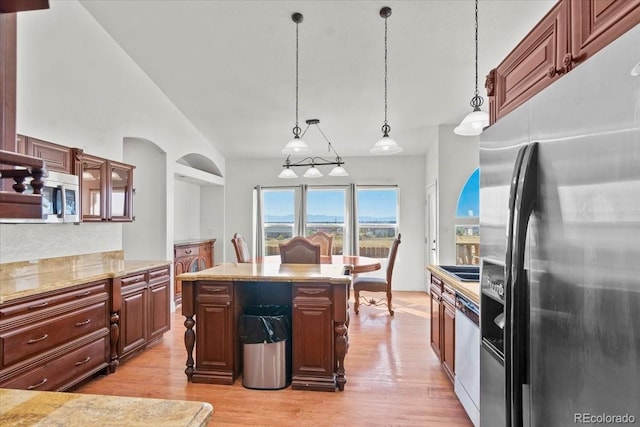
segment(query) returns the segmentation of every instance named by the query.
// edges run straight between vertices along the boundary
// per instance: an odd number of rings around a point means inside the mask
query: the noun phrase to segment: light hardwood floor
[[[395,317],[390,317],[385,307],[361,306],[360,315],[355,315],[352,308],[349,335],[350,346],[345,362],[347,381],[345,391],[337,393],[297,391],[291,389],[258,391],[244,388],[240,378],[232,386],[188,383],[184,373],[186,354],[183,338],[184,328],[179,309],[172,317],[172,328],[159,343],[119,366],[115,374],[97,378],[74,391],[84,393],[203,401],[210,402],[215,409],[211,425],[220,426],[246,425],[261,426],[341,426],[472,426],[471,422],[456,397],[451,385],[429,345],[429,295],[421,292],[394,292]]]

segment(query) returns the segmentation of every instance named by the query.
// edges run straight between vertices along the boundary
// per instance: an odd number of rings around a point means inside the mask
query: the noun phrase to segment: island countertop
[[[218,280],[247,281],[256,281],[256,279],[267,282],[271,281],[280,282],[293,282],[302,280],[308,282],[350,283],[351,278],[345,272],[344,264],[288,264],[266,263],[223,263],[214,267],[196,272],[179,274],[178,279],[185,281]]]
[[[213,407],[209,402],[203,402],[157,399],[70,393],[0,389],[0,426],[62,426],[71,427],[91,425],[102,426],[112,425],[133,427],[155,425],[166,427],[195,427],[206,426],[213,414]]]

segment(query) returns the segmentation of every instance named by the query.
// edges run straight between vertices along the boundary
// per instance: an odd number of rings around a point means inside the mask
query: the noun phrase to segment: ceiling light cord
[[[302,20],[301,14],[299,19],[294,16],[294,21],[296,24],[296,48],[295,63],[296,61],[295,70],[295,78],[296,82],[295,89],[295,127],[293,128],[293,132],[294,136],[299,137],[301,132],[301,128],[299,126],[299,24]]]
[[[474,111],[480,111],[480,107],[484,102],[483,98],[479,95],[478,84],[478,0],[475,0],[475,87],[474,96],[470,102],[471,107],[473,107]]]
[[[388,57],[387,36],[388,32],[387,19],[387,15],[384,18],[385,25],[384,42],[384,126],[388,130],[385,132],[383,129],[383,133],[387,133],[390,131],[387,114],[388,110],[388,82],[387,84],[388,76]]]

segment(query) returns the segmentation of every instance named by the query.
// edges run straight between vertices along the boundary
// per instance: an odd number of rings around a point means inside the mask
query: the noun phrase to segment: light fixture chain
[[[298,113],[299,109],[298,99],[299,97],[299,85],[298,81],[299,75],[299,23],[296,22],[296,77],[295,75],[296,81],[296,112],[295,127],[299,129],[299,117]]]
[[[387,61],[388,56],[387,51],[388,51],[387,46],[387,17],[385,17],[385,25],[384,48],[385,52],[384,59],[384,65],[385,63],[384,72],[384,124],[386,125],[388,124],[387,111],[387,84],[388,74],[387,67],[388,59]]]
[[[479,95],[478,86],[478,0],[475,0],[475,95],[477,96]]]

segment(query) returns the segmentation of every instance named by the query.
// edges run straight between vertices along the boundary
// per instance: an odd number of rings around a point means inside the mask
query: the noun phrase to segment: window
[[[322,231],[333,235],[332,254],[341,255],[344,249],[344,230],[345,228],[346,188],[309,188],[307,192],[306,220],[306,235],[308,236],[318,231]]]
[[[257,252],[265,256],[279,254],[279,244],[297,235],[310,235],[320,230],[333,235],[332,254],[339,255],[346,253],[378,258],[387,258],[392,243],[398,232],[398,188],[394,186],[312,186],[302,185],[294,187],[262,187],[260,191],[262,204],[260,213],[256,204],[256,218],[262,218],[262,235],[257,237]]]
[[[294,202],[295,190],[290,188],[285,189],[266,189],[263,191],[264,235],[264,255],[275,255],[279,254],[279,243],[289,239],[294,235],[295,213]]]
[[[470,175],[462,189],[459,196],[456,212],[456,264],[461,265],[478,265],[480,258],[479,248],[480,244],[479,227],[479,170],[477,167],[474,172]]]
[[[358,187],[357,194],[359,255],[377,258],[384,258],[388,257],[390,247],[398,232],[398,189],[394,187]]]

